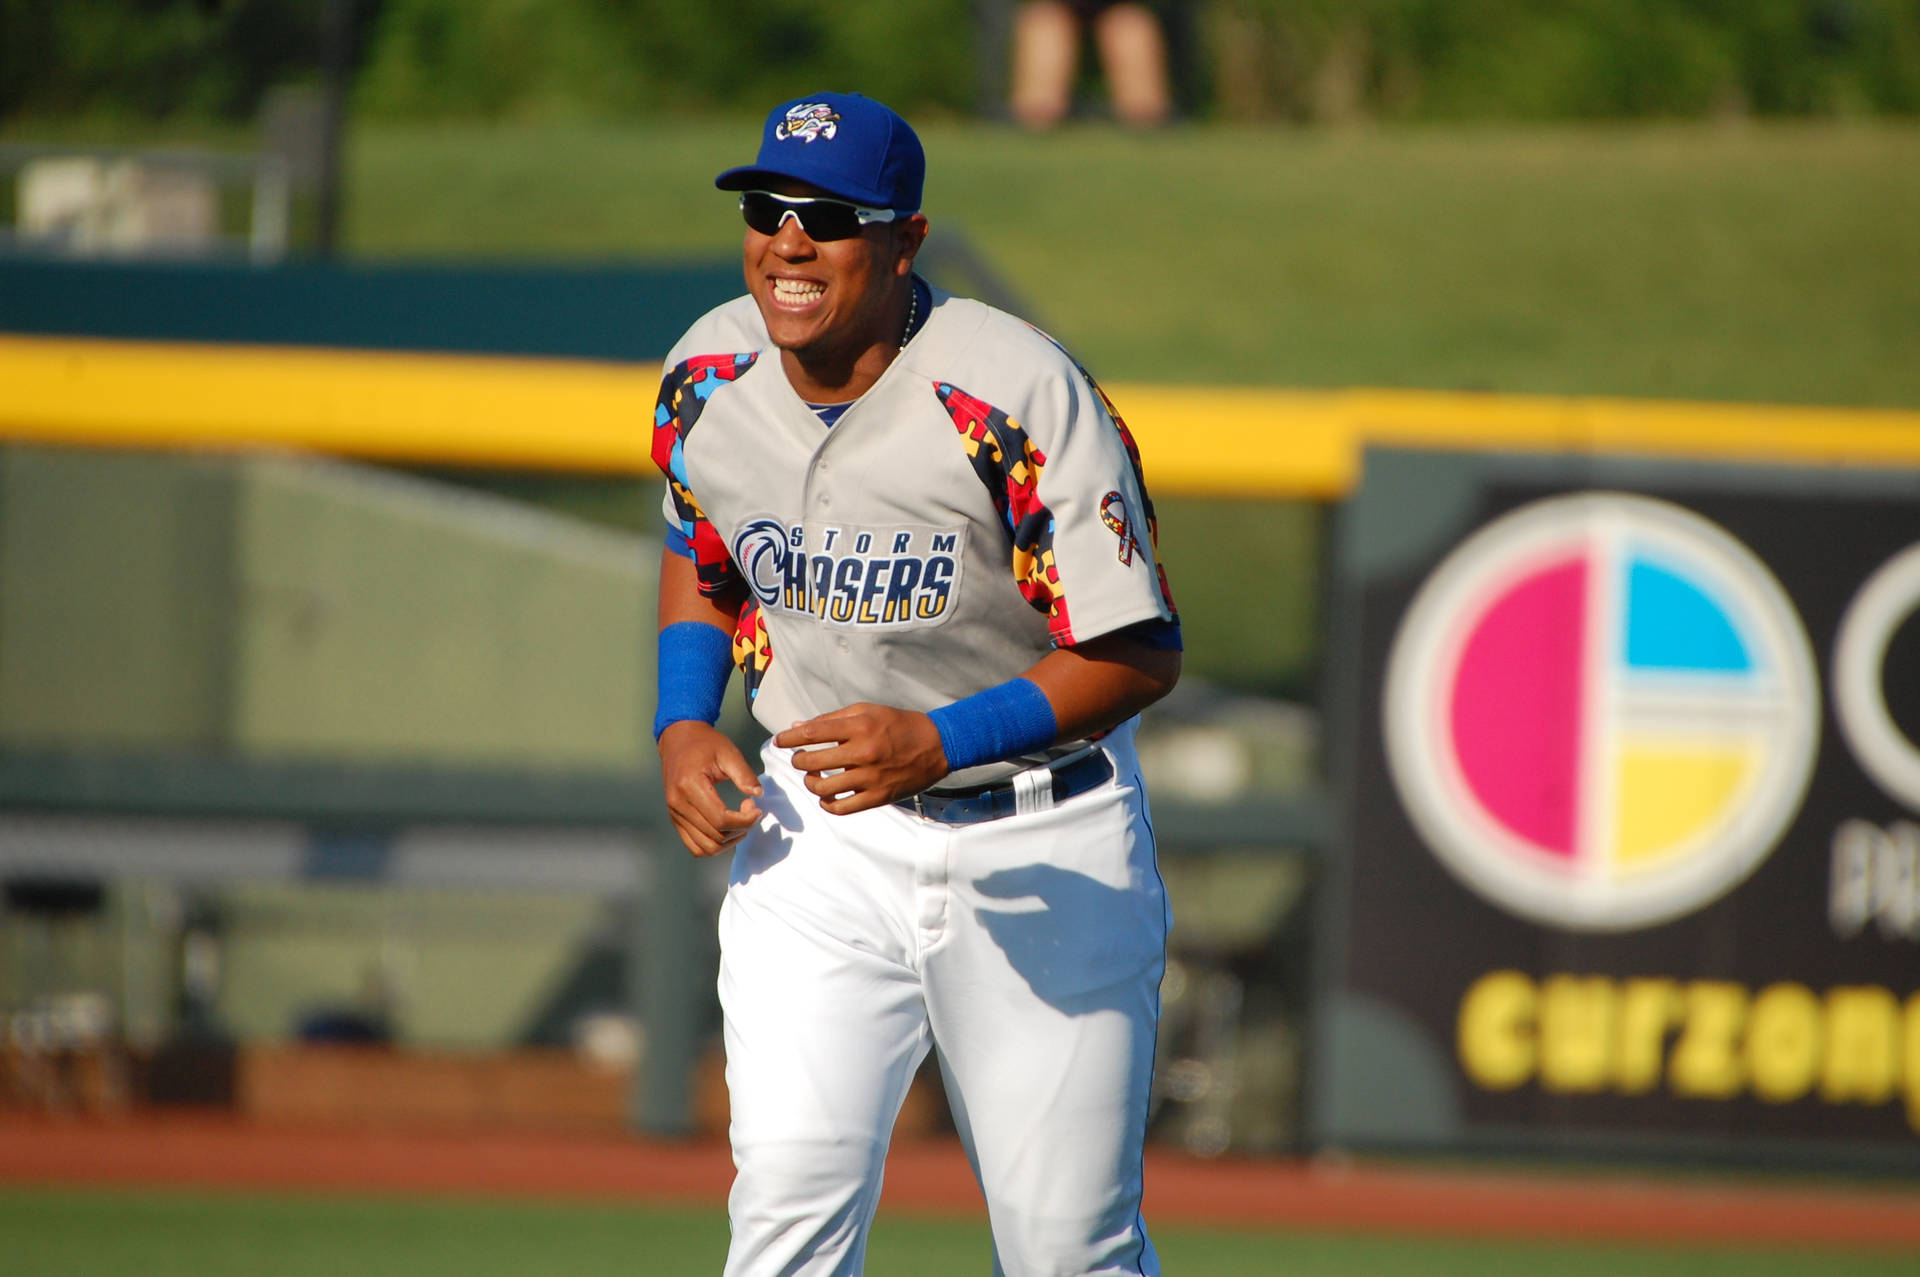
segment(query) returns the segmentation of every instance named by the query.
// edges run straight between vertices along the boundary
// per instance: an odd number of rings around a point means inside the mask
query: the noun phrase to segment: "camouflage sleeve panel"
[[[758,599],[749,592],[737,618],[732,650],[734,663],[742,672],[749,706],[757,696],[773,658],[771,640]]]
[[[754,353],[697,356],[675,366],[663,378],[657,402],[651,444],[651,458],[667,479],[670,505],[677,530],[691,548],[702,593],[711,597],[736,585],[739,579],[723,542],[706,517],[688,481],[685,451],[686,441],[711,395],[722,385],[735,380],[750,369],[758,356]]]
[[[1054,516],[1038,496],[1039,481],[1047,459],[1021,426],[1001,410],[951,384],[937,381],[933,387],[959,434],[973,468],[1004,521],[1011,540],[1012,571],[1017,585],[1029,604],[1047,617],[1050,636],[1055,646],[1071,646],[1074,640],[1063,586],[1053,552]]]

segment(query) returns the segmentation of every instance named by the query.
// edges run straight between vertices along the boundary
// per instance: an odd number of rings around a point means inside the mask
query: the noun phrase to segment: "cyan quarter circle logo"
[[[1530,920],[1574,930],[1618,932],[1687,915],[1724,894],[1763,861],[1799,808],[1817,750],[1820,715],[1818,677],[1803,626],[1784,590],[1752,552],[1717,525],[1673,503],[1622,493],[1584,493],[1532,503],[1485,526],[1455,549],[1421,587],[1397,633],[1387,665],[1383,727],[1389,769],[1414,826],[1446,867],[1484,899]]]

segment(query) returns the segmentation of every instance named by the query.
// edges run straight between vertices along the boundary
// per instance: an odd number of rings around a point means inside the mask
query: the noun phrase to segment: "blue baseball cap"
[[[762,188],[778,178],[804,182],[825,192],[868,207],[889,208],[904,214],[920,211],[926,159],[917,135],[902,117],[878,101],[856,93],[818,93],[776,105],[767,118],[756,163],[729,169],[715,179],[716,188],[735,191]]]

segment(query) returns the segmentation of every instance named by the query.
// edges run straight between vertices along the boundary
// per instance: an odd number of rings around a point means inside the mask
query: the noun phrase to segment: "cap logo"
[[[788,109],[785,118],[775,129],[774,138],[783,141],[796,138],[809,144],[817,138],[834,139],[841,116],[827,103],[800,103]]]

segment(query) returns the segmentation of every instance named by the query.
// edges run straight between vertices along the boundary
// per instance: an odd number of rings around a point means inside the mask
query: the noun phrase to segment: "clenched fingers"
[[[676,832],[692,855],[702,858],[710,857],[730,848],[746,835],[758,821],[760,814],[750,798],[738,808],[724,810],[717,821],[671,813]]]
[[[726,808],[712,782],[702,777],[691,777],[668,792],[667,804],[670,818],[688,851],[698,857],[711,856],[732,846],[758,822],[761,813],[751,797],[745,798],[737,808]]]
[[[687,849],[697,857],[711,856],[737,843],[762,815],[751,797],[761,792],[761,784],[733,742],[710,725],[694,722],[673,723],[660,737],[664,796],[671,821]],[[728,808],[716,786],[729,781],[747,795],[738,807]]]

